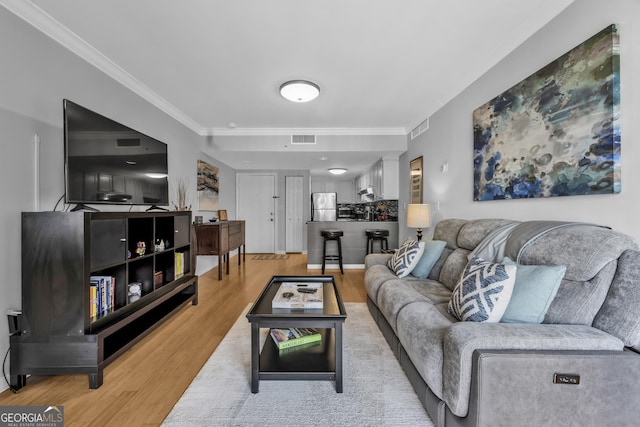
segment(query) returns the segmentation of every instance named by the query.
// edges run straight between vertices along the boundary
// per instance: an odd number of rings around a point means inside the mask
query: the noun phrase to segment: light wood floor
[[[252,260],[252,254],[247,254],[245,263],[238,267],[236,257],[231,258],[229,275],[218,281],[216,268],[199,277],[199,305],[185,307],[108,366],[105,370],[103,386],[95,390],[89,389],[87,375],[35,376],[28,378],[27,385],[16,395],[7,390],[0,394],[0,406],[15,405],[64,405],[65,426],[157,426],[163,421],[248,303],[252,303],[273,275],[319,275],[321,270],[306,270],[307,255],[290,254],[288,260]],[[364,270],[345,270],[344,276],[337,270],[327,270],[325,274],[334,275],[344,302],[365,302],[366,294],[363,284]]]

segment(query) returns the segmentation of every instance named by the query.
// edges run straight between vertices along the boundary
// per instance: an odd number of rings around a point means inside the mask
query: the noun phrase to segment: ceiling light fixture
[[[319,96],[320,90],[319,86],[312,82],[304,80],[292,80],[284,83],[280,86],[280,94],[286,99],[293,102],[303,103],[311,101]]]
[[[146,173],[145,175],[150,178],[155,179],[159,179],[166,178],[167,176],[167,174],[161,173]]]
[[[341,175],[347,172],[347,169],[343,168],[331,168],[327,170],[334,175]]]

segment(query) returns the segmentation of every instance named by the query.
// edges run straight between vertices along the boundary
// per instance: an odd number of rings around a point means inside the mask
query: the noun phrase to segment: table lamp
[[[422,237],[422,229],[425,228],[431,227],[431,219],[430,204],[409,204],[407,211],[407,227],[417,228],[417,240],[420,241]]]

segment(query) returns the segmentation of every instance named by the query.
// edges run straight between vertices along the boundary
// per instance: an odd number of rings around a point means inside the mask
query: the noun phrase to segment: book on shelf
[[[175,255],[175,279],[177,279],[183,276],[184,274],[184,253],[182,252],[176,252]]]
[[[323,284],[316,282],[282,282],[272,302],[272,308],[299,309],[323,309]]]
[[[91,319],[96,318],[98,311],[98,280],[94,280],[92,277],[90,284],[90,300],[89,315]]]
[[[109,276],[90,276],[90,302],[89,315],[91,319],[107,313],[114,309],[115,293],[115,277]]]
[[[317,329],[311,328],[288,328],[284,329],[272,328],[270,330],[270,334],[274,342],[280,350],[320,341],[321,339],[321,334]]]

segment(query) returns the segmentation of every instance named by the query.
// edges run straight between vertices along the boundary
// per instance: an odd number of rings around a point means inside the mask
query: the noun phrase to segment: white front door
[[[285,242],[285,252],[303,252],[303,233],[304,229],[303,216],[303,208],[304,204],[303,197],[303,176],[285,176],[285,213],[286,217]]]
[[[275,253],[275,245],[275,175],[271,174],[247,173],[237,173],[237,205],[238,219],[245,220],[245,235],[246,253]]]

